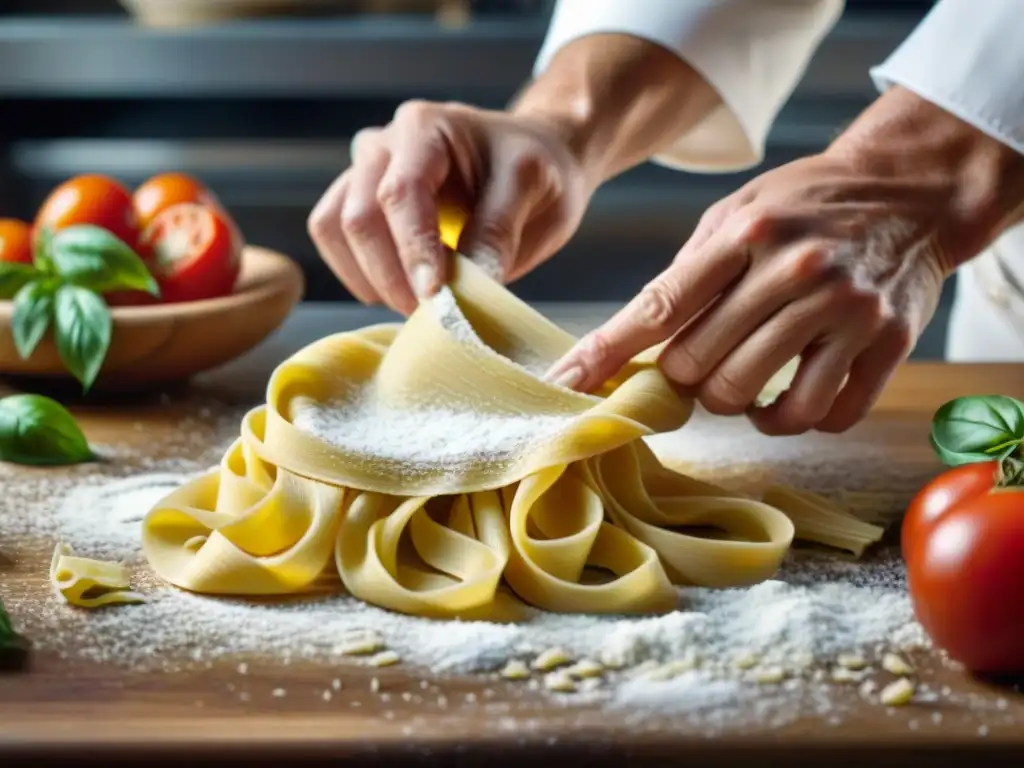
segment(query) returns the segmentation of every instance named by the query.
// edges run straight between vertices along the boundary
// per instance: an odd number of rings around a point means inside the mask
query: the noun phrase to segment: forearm
[[[721,104],[718,94],[690,65],[659,45],[625,34],[597,34],[575,40],[558,52],[547,69],[521,95],[511,109],[515,113],[555,125],[565,136],[596,185],[646,160],[672,143],[679,135],[698,123]]]
[[[937,229],[943,267],[948,273],[976,255],[1008,226],[1021,218],[1024,195],[1024,156],[1011,147],[905,88],[895,87],[885,93],[846,131],[834,142],[829,152],[868,172],[870,177],[889,183],[913,186],[935,197]]]

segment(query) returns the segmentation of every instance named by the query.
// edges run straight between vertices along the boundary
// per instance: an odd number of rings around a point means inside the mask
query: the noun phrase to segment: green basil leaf
[[[10,300],[27,284],[33,281],[38,274],[34,267],[30,265],[18,263],[0,262],[0,300]]]
[[[56,272],[66,281],[102,294],[117,290],[141,290],[158,297],[159,290],[155,279],[139,256],[129,246],[107,230],[93,225],[77,225],[57,232],[53,237],[50,252]]]
[[[21,652],[28,649],[28,642],[24,637],[14,630],[13,625],[9,616],[6,611],[2,601],[0,601],[0,652],[5,652],[14,651]]]
[[[87,289],[72,285],[62,285],[57,292],[55,303],[55,334],[58,353],[70,372],[81,382],[86,391],[92,386],[102,366],[111,342],[112,334],[112,321],[110,310],[99,295]]]
[[[51,466],[72,464],[93,460],[93,454],[85,437],[71,414],[54,400],[40,395],[30,394],[19,394],[0,399],[0,460],[14,463],[37,466]]]
[[[1012,450],[1024,440],[1024,404],[1012,398],[1000,395],[984,395],[958,398],[943,405],[936,413],[932,421],[931,441],[933,448],[943,462],[951,466],[968,463],[991,460]]]
[[[51,282],[40,280],[26,284],[17,294],[14,299],[12,323],[12,332],[16,347],[22,359],[26,359],[31,356],[49,328],[53,316],[55,288]]]
[[[33,262],[36,269],[40,272],[51,275],[55,272],[51,256],[53,233],[52,229],[48,227],[43,227],[38,231],[33,248]]]

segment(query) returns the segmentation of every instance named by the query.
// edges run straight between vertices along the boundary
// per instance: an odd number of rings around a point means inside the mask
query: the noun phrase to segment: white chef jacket
[[[534,72],[543,73],[557,51],[573,40],[596,33],[625,33],[656,43],[682,57],[712,85],[721,97],[723,105],[652,160],[664,165],[689,171],[726,172],[755,166],[763,160],[766,139],[774,120],[802,76],[814,52],[841,15],[845,0],[558,0]],[[879,90],[899,84],[1024,154],[1024,2],[1020,0],[938,0],[926,18],[890,57],[869,72]],[[1024,292],[1013,288],[1014,279],[1024,287],[1024,229],[1013,229],[960,275],[946,355],[957,359],[1024,359]]]

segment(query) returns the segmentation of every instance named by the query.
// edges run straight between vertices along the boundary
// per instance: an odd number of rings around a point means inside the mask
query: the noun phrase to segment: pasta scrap
[[[129,572],[124,565],[76,556],[68,545],[57,543],[52,557],[49,576],[56,593],[71,605],[83,608],[95,608],[118,604],[136,604],[145,602],[144,595],[131,590]]]

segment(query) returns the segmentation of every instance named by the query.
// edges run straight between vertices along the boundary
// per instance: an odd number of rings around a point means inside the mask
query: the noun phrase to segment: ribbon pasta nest
[[[433,617],[513,619],[524,603],[553,612],[648,613],[675,609],[678,584],[726,587],[752,584],[773,576],[803,523],[775,507],[663,468],[642,437],[683,427],[694,407],[658,372],[653,351],[635,359],[596,395],[584,395],[544,382],[516,360],[558,358],[576,341],[458,256],[450,288],[398,325],[381,325],[322,338],[280,364],[269,381],[266,404],[249,412],[220,466],[165,497],[144,518],[142,548],[156,573],[171,584],[198,593],[245,596],[285,595],[318,589],[336,572],[344,588],[358,599],[395,611]],[[828,510],[803,503],[811,538],[843,543]],[[866,535],[859,522],[842,515],[838,526],[854,527],[846,538]]]

